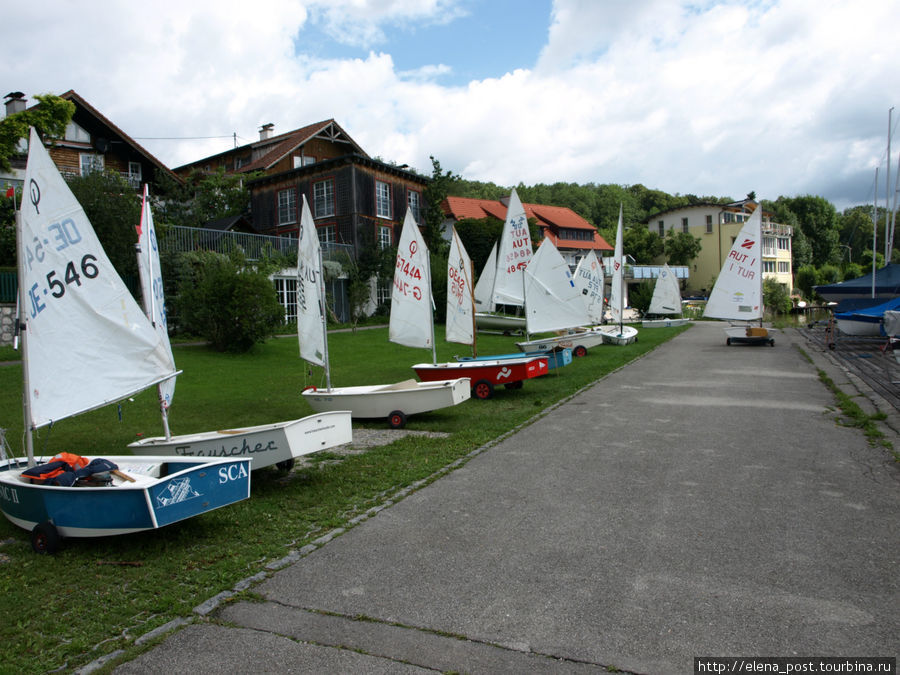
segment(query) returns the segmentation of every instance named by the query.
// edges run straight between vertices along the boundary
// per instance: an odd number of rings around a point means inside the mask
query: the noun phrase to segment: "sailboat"
[[[601,324],[603,320],[604,306],[604,281],[603,266],[592,249],[578,263],[574,276],[575,283],[582,295],[591,325]]]
[[[306,387],[301,396],[318,412],[345,410],[354,418],[381,418],[387,420],[391,428],[403,428],[409,415],[427,412],[459,404],[470,397],[470,384],[466,378],[446,379],[436,382],[421,382],[411,379],[391,384],[332,387],[331,380],[321,250],[314,222],[304,194],[302,204],[298,251],[298,335],[301,359],[325,369],[326,388]],[[433,342],[433,330],[430,308],[426,317],[419,302],[410,313],[399,316],[410,307],[396,297],[401,292],[411,299],[424,297],[421,258],[423,252],[427,263],[427,247],[408,237],[401,237],[400,251],[411,252],[410,259],[405,260],[399,257],[396,275],[404,275],[415,283],[395,279],[390,333],[394,341],[403,340],[417,347],[422,340]],[[418,230],[408,210],[403,233],[407,233],[407,221]],[[394,319],[395,306],[398,316]],[[427,297],[430,304],[430,292]]]
[[[549,337],[517,342],[517,347],[524,352],[533,351],[546,352],[562,348],[572,349],[574,357],[586,356],[588,348],[602,344],[603,338],[599,333],[584,327],[590,320],[581,290],[577,287],[567,264],[551,240],[546,237],[524,271],[524,296],[528,334],[558,331],[559,334]]]
[[[602,334],[605,343],[616,345],[625,345],[637,340],[637,328],[623,325],[624,303],[624,266],[623,243],[623,214],[621,203],[618,217],[616,243],[614,253],[609,308],[613,323],[609,325],[595,326],[594,330]]]
[[[745,322],[741,324],[731,323],[726,329],[726,344],[768,344],[774,347],[774,340],[762,325],[763,310],[761,241],[762,207],[758,206],[745,222],[733,244],[712,290],[704,310],[705,317]],[[758,327],[749,323],[759,321]]]
[[[681,294],[677,278],[666,263],[660,270],[646,316],[642,321],[642,327],[646,328],[657,327],[678,326],[687,324],[690,320],[681,316],[674,318],[649,318],[667,315],[682,315]]]
[[[499,305],[522,307],[524,303],[524,296],[522,270],[526,267],[532,256],[532,246],[525,211],[515,189],[512,189],[499,244],[495,244],[481,277],[476,295],[476,303],[484,305],[485,311],[476,312],[476,324],[482,328],[501,330],[505,332],[525,331],[525,317],[498,313],[494,310]],[[487,291],[487,298],[484,300],[484,291]]]
[[[173,377],[177,373],[171,355],[113,267],[81,206],[63,180],[36,131],[31,129],[25,180],[27,198],[16,213],[20,342],[22,352],[25,459],[9,458],[0,462],[0,509],[14,525],[31,531],[31,547],[38,553],[55,553],[63,537],[98,537],[154,529],[248,498],[250,489],[250,458],[192,458],[115,456],[93,457],[63,453],[56,457],[34,457],[32,431],[128,397]]]
[[[434,339],[432,302],[430,286],[430,263],[427,248],[413,219],[407,212],[399,246],[391,309],[390,340],[411,347],[431,348],[433,362],[416,364],[411,367],[423,382],[445,381],[449,378],[463,378],[471,387],[471,394],[480,399],[491,398],[496,385],[503,384],[510,388],[520,388],[523,380],[547,373],[547,359],[543,357],[522,357],[518,359],[492,359],[437,363]],[[472,298],[471,292],[466,289],[461,293]],[[465,281],[458,277],[457,282]]]
[[[345,411],[322,413],[293,420],[233,429],[219,430],[172,436],[169,429],[168,412],[174,393],[175,377],[158,384],[158,389],[164,436],[143,438],[128,445],[135,454],[169,455],[207,457],[251,457],[253,471],[274,465],[283,472],[291,469],[297,457],[352,442],[351,415]],[[163,284],[151,207],[145,186],[141,222],[138,228],[138,265],[145,311],[170,357],[171,349],[169,343]]]
[[[446,335],[446,341],[472,345],[472,356],[454,356],[458,362],[521,359],[525,356],[547,356],[548,370],[570,364],[572,360],[572,349],[562,348],[552,351],[501,354],[477,357],[476,338],[473,321],[475,305],[473,301],[474,295],[471,290],[472,263],[454,226],[451,232],[451,244],[448,259],[448,273]]]

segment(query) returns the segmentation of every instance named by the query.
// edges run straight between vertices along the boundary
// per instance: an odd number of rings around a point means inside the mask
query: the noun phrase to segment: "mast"
[[[330,377],[330,363],[328,347],[327,329],[326,298],[324,284],[324,273],[323,256],[321,248],[319,246],[318,257],[318,277],[319,296],[318,301],[322,324],[324,351],[324,365],[327,391],[331,391],[332,387]]]
[[[893,244],[893,230],[889,229],[888,216],[891,212],[890,208],[890,162],[891,140],[892,131],[891,127],[893,106],[889,109],[887,143],[886,162],[887,163],[886,174],[885,208],[886,208],[885,257],[885,265],[889,264],[891,259],[891,248]]]
[[[142,257],[141,238],[139,234],[138,241],[135,245],[139,275],[145,269],[146,283],[141,283],[144,311],[152,326],[156,329],[157,325],[155,319],[156,313],[154,305],[153,278],[152,252],[148,250],[146,254],[146,262]],[[171,440],[171,434],[168,419],[168,407],[166,403],[163,388],[163,382],[159,382],[156,386],[164,435],[166,440]],[[148,186],[145,182],[143,190],[140,232],[143,226],[149,227],[149,222],[144,223],[144,217],[147,212]],[[148,243],[150,238],[148,233]]]
[[[32,431],[33,426],[32,421],[30,401],[30,384],[28,367],[27,332],[27,321],[25,320],[26,304],[25,286],[22,273],[24,263],[22,225],[22,212],[18,208],[15,213],[16,241],[18,284],[17,332],[20,338],[23,379],[23,414],[24,428],[23,428],[27,461],[29,467],[35,466]]]
[[[872,263],[872,276],[871,297],[875,298],[875,279],[877,263],[876,259],[877,227],[877,198],[878,176],[878,166],[875,169],[875,181],[873,207],[873,239],[872,254],[873,258]]]

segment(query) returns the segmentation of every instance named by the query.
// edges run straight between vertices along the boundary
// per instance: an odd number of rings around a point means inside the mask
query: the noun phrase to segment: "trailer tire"
[[[56,527],[49,520],[36,525],[32,530],[31,535],[31,544],[34,552],[41,555],[52,555],[58,551],[62,540]]]
[[[487,380],[483,379],[476,382],[473,387],[472,391],[475,397],[481,400],[485,400],[491,398],[493,394],[494,386]]]
[[[390,413],[388,417],[388,421],[390,428],[395,429],[400,429],[404,427],[407,419],[406,414],[399,410],[395,410]]]

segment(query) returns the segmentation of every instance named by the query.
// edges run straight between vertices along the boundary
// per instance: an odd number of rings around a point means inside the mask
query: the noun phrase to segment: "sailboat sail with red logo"
[[[707,302],[704,312],[705,317],[730,320],[731,324],[725,328],[727,344],[768,344],[774,347],[774,340],[762,325],[763,310],[762,275],[762,207],[758,206],[744,224],[725,261]],[[758,321],[759,325],[751,324]]]

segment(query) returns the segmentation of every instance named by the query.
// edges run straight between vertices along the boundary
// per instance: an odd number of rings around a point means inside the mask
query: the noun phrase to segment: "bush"
[[[235,254],[229,257],[210,252],[198,252],[183,255],[180,269],[179,292],[175,299],[181,331],[202,336],[218,351],[239,353],[248,351],[258,342],[264,342],[283,323],[283,309],[278,301],[273,284],[263,272],[248,266],[241,255]]]
[[[787,314],[791,311],[792,303],[787,291],[783,285],[774,279],[766,278],[763,283],[763,300],[765,308],[777,314]]]

